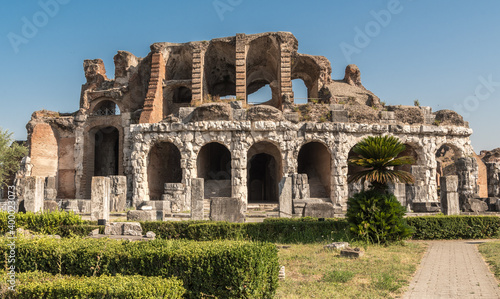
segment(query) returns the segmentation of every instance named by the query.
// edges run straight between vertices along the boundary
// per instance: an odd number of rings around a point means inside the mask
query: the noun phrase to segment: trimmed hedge
[[[481,239],[498,237],[500,233],[500,217],[492,216],[422,216],[420,217],[410,217],[406,218],[408,225],[414,228],[415,232],[412,239],[428,240],[437,239]]]
[[[35,213],[31,212],[23,213],[15,213],[15,227],[28,229],[28,230],[45,234],[59,234],[61,226],[82,225],[86,223],[80,216],[70,212],[54,211],[56,212],[51,212]],[[9,214],[8,212],[0,212],[0,234],[4,234],[10,231],[8,220]]]
[[[289,219],[281,218],[279,219],[267,219],[261,223],[236,223],[220,222],[198,221],[164,222],[159,221],[149,222],[140,222],[144,231],[153,231],[157,238],[170,239],[184,239],[200,241],[223,240],[227,239],[236,240],[246,240],[277,243],[311,243],[320,242],[333,239],[345,239],[348,228],[347,222],[342,219],[326,219],[324,222],[314,218],[307,218]]]
[[[320,221],[316,218],[304,217],[306,218],[270,218],[261,223],[235,223],[199,221],[165,222],[158,221],[148,222],[141,222],[144,231],[152,231],[156,233],[157,238],[170,239],[184,239],[200,241],[221,240],[247,240],[287,244],[292,243],[311,243],[336,240],[349,240],[349,225],[346,220],[337,218]],[[414,229],[413,239],[469,239],[492,238],[500,236],[500,217],[494,216],[420,216],[404,218],[408,225]]]
[[[129,276],[102,276],[98,277],[54,276],[48,273],[40,272],[27,272],[16,275],[17,283],[15,292],[11,291],[5,291],[8,286],[4,281],[0,293],[2,298],[22,299],[43,298],[52,299],[67,298],[127,298],[131,299],[140,298],[182,298],[186,291],[182,285],[182,281],[175,278],[146,277],[137,275]]]
[[[17,239],[16,267],[20,272],[39,270],[55,274],[88,276],[101,275],[131,275],[156,276],[167,278],[174,276],[182,280],[188,296],[199,298],[202,294],[224,298],[272,298],[278,285],[279,264],[276,245],[268,243],[256,243],[236,241],[222,241],[200,242],[173,240],[156,240],[145,242],[134,242],[105,239],[83,239],[79,238],[61,239],[41,238],[37,239]],[[0,250],[7,252],[9,239],[1,238]]]

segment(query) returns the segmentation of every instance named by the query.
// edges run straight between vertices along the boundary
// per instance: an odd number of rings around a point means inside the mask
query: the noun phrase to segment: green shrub
[[[54,276],[48,273],[40,272],[28,272],[15,275],[17,280],[16,292],[6,290],[7,284],[3,281],[0,294],[4,298],[28,299],[35,298],[52,298],[56,299],[63,298],[128,298],[132,299],[139,298],[182,298],[186,291],[182,285],[182,281],[175,278],[146,277],[137,275],[131,276],[106,276],[96,277]]]
[[[291,219],[285,218],[270,218],[261,223],[238,223],[195,221],[171,222],[140,222],[144,231],[153,231],[157,238],[170,239],[184,239],[200,241],[221,240],[245,240],[278,243],[311,243],[324,241],[332,238],[339,239],[346,239],[347,222],[343,219],[329,219],[319,222],[317,218],[306,217],[304,218]]]
[[[59,235],[64,238],[71,237],[77,237],[75,236],[83,237],[88,236],[90,232],[91,232],[95,229],[99,229],[100,234],[104,233],[104,230],[105,226],[83,224],[81,225],[63,225],[58,228],[57,233]]]
[[[372,243],[387,243],[406,239],[412,235],[412,230],[406,223],[403,217],[405,213],[405,209],[393,194],[383,193],[373,190],[368,190],[356,194],[351,198],[348,199],[348,209],[346,215],[351,231],[356,238]]]
[[[23,228],[44,234],[58,234],[60,226],[73,225],[82,225],[84,222],[79,215],[77,215],[71,212],[54,211],[56,212],[31,213],[33,212],[21,213],[15,213],[15,224],[16,228]],[[8,225],[8,220],[9,212],[0,212],[0,234],[4,234],[11,230]]]
[[[500,217],[492,216],[424,216],[422,217],[408,217],[407,222],[415,231],[413,239],[429,240],[436,239],[471,239],[494,238],[499,236],[500,230]]]
[[[276,245],[268,243],[256,243],[232,241],[223,241],[201,242],[170,240],[156,240],[144,242],[133,242],[104,239],[82,239],[78,238],[60,239],[42,238],[38,239],[17,239],[16,268],[22,272],[39,270],[55,274],[87,276],[104,275],[130,275],[157,276],[167,278],[174,276],[181,279],[190,297],[199,297],[204,294],[221,298],[267,298],[273,296],[277,287],[279,267]],[[0,245],[0,250],[7,252],[9,239],[3,238]]]

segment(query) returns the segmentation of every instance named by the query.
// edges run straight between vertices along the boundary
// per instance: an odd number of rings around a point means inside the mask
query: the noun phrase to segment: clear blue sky
[[[356,63],[361,71],[363,84],[388,104],[412,105],[415,99],[434,110],[453,109],[463,113],[473,129],[472,143],[476,151],[500,147],[500,141],[495,122],[500,112],[500,1],[427,0],[375,1],[362,0],[336,1],[206,0],[198,1],[111,1],[43,0],[39,1],[5,1],[0,14],[0,102],[0,127],[12,131],[17,139],[26,139],[25,125],[29,120],[32,112],[41,109],[69,112],[78,110],[81,84],[85,83],[82,64],[84,59],[103,58],[110,78],[114,76],[113,57],[118,50],[126,50],[138,56],[147,56],[151,42],[186,42],[234,35],[238,33],[255,33],[271,31],[290,31],[298,38],[300,53],[326,56],[332,63],[334,79],[341,79],[347,63]],[[45,10],[40,3],[53,3],[57,1],[59,7],[48,5]],[[26,20],[35,26],[35,32],[29,30]]]

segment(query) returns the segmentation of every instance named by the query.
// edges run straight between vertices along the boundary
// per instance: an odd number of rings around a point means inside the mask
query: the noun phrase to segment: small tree
[[[15,142],[13,143],[12,134],[7,131],[0,128],[0,189],[7,185],[9,176],[18,171],[20,167],[20,162],[21,158],[27,155],[28,151],[26,147]]]
[[[352,232],[359,238],[369,242],[386,243],[411,237],[412,231],[403,218],[405,210],[394,195],[388,192],[388,184],[396,182],[413,183],[415,178],[406,171],[396,170],[392,167],[414,163],[413,157],[399,157],[397,156],[407,148],[397,138],[390,136],[366,137],[352,149],[358,156],[348,160],[349,164],[363,167],[368,169],[352,174],[349,178],[349,183],[360,181],[364,182],[368,180],[371,184],[371,190],[363,191],[348,200],[347,218]]]
[[[398,157],[398,155],[406,149],[405,145],[400,142],[396,137],[390,136],[371,136],[362,140],[353,148],[353,152],[359,155],[348,160],[349,164],[363,167],[368,169],[352,174],[348,179],[349,183],[360,181],[363,183],[368,180],[371,183],[374,190],[382,191],[386,191],[389,183],[397,182],[408,183],[414,183],[414,178],[410,173],[400,170],[394,170],[393,167],[408,164],[414,164],[414,159],[408,156]]]

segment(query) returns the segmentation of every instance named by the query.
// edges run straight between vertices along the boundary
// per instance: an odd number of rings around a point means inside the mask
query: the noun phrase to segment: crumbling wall
[[[451,144],[460,150],[461,155],[469,155],[473,153],[468,137],[471,133],[470,129],[461,127],[431,126],[396,126],[376,124],[330,123],[303,123],[260,121],[251,122],[245,121],[212,121],[210,122],[180,122],[153,124],[132,125],[131,130],[134,146],[131,154],[130,167],[133,174],[133,197],[135,202],[147,199],[147,164],[145,160],[153,144],[160,140],[170,140],[177,145],[182,155],[181,166],[184,170],[182,182],[188,186],[191,178],[197,177],[197,162],[199,149],[209,142],[217,142],[225,145],[231,152],[231,188],[232,197],[238,198],[246,205],[248,200],[249,168],[251,158],[260,152],[271,153],[267,150],[255,151],[250,148],[263,142],[274,145],[279,152],[282,171],[277,180],[277,185],[282,177],[291,176],[298,171],[298,154],[303,144],[310,142],[320,142],[333,152],[330,176],[331,188],[328,199],[340,209],[345,209],[348,194],[347,173],[347,159],[350,149],[364,137],[385,133],[393,135],[412,147],[419,157],[418,174],[420,183],[419,190],[409,201],[420,202],[438,202],[436,174],[436,152],[440,144]],[[475,167],[471,164],[467,171],[473,171]],[[475,180],[469,179],[469,184],[475,184]]]

